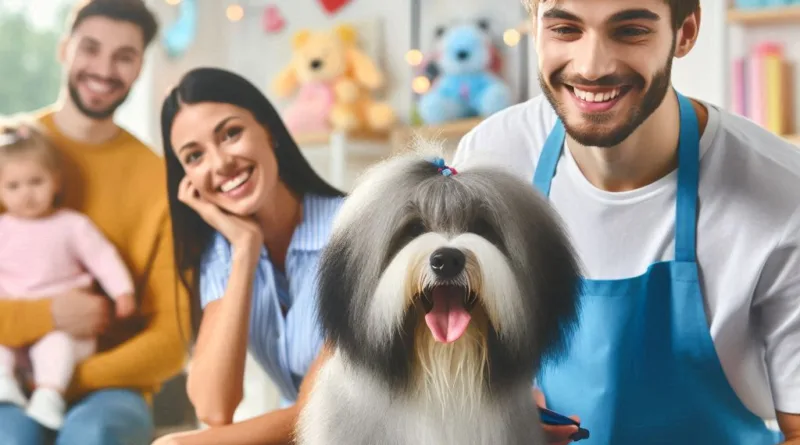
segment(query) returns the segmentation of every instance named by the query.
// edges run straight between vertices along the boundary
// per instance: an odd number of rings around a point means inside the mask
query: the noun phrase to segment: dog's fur
[[[334,233],[320,263],[319,314],[325,336],[334,348],[333,356],[320,370],[309,400],[300,417],[297,436],[300,445],[517,445],[545,444],[531,390],[533,377],[544,357],[559,355],[578,317],[579,264],[558,218],[532,185],[499,169],[475,167],[446,178],[419,151],[387,160],[370,170],[346,201],[335,222]],[[431,253],[441,247],[452,247],[464,252],[467,262],[461,273],[447,283],[463,286],[465,294],[475,298],[468,330],[453,343],[436,342],[425,321],[425,299],[434,285],[443,284],[429,265]]]

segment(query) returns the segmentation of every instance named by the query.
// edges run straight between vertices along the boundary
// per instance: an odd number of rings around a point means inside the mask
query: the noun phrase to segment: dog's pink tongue
[[[425,316],[426,322],[435,340],[444,343],[450,343],[459,339],[466,330],[471,319],[470,315],[466,310],[462,302],[463,295],[461,290],[455,287],[439,286],[432,290],[433,309]]]

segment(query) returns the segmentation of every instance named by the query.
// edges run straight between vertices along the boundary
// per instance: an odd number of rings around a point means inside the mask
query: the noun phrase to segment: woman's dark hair
[[[172,222],[175,260],[180,281],[190,293],[192,332],[197,333],[201,313],[198,282],[200,260],[215,232],[195,211],[178,200],[178,187],[185,174],[184,170],[173,150],[170,136],[174,120],[183,105],[202,103],[221,103],[233,105],[249,111],[260,124],[264,126],[272,141],[272,146],[277,162],[279,178],[296,196],[301,197],[308,193],[325,196],[344,196],[343,192],[326,183],[314,170],[302,154],[274,107],[259,89],[242,77],[229,71],[215,68],[197,68],[186,73],[179,83],[164,100],[161,112],[161,127],[167,179],[169,205]]]

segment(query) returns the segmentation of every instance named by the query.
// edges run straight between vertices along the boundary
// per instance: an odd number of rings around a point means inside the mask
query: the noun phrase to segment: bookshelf
[[[792,23],[800,23],[800,5],[796,6],[790,6],[766,8],[750,10],[742,9],[730,8],[727,15],[728,22],[742,25],[757,26]]]
[[[730,99],[727,105],[734,112],[741,113],[779,134],[796,145],[800,146],[800,73],[800,3],[783,6],[771,6],[748,9],[739,9],[734,4],[734,0],[728,0],[726,14],[728,47],[727,70],[728,95]],[[762,111],[750,110],[751,104],[760,107]],[[752,71],[760,65],[764,66],[763,71]],[[776,53],[782,62],[775,62]],[[761,89],[762,96],[752,88]],[[745,87],[737,87],[744,82]]]

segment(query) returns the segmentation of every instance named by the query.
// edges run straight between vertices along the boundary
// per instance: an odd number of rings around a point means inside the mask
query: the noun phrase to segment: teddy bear
[[[359,130],[386,131],[394,122],[396,114],[388,104],[374,100],[371,93],[383,86],[384,80],[383,75],[371,58],[358,48],[356,30],[350,25],[340,25],[331,30],[314,31],[303,29],[294,34],[292,41],[292,57],[288,66],[277,75],[272,84],[272,90],[278,97],[285,98],[295,94],[292,102],[283,112],[283,118],[290,131],[294,133],[340,130],[348,132]]]
[[[434,78],[429,90],[422,94],[418,103],[418,113],[423,122],[430,124],[436,124],[469,117],[486,117],[511,105],[511,92],[509,87],[496,73],[497,57],[488,33],[488,22],[484,20],[458,24],[448,28],[439,27],[436,32],[438,40],[436,54],[431,66],[427,67],[430,77]]]

